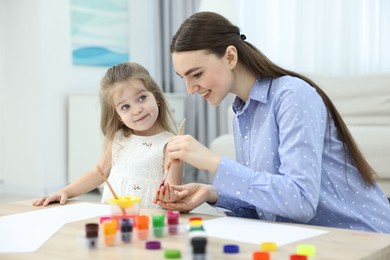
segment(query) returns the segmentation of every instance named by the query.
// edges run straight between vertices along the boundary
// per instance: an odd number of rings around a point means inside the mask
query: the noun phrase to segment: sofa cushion
[[[319,85],[331,99],[340,113],[366,158],[372,166],[377,171],[379,178],[390,178],[390,171],[388,161],[390,158],[390,74],[384,74],[382,75],[352,76],[348,77],[313,75],[308,75],[311,79]]]
[[[360,126],[350,125],[348,127],[350,131],[365,157],[377,173],[379,178],[390,178],[389,159],[390,161],[390,127],[382,126]]]
[[[308,75],[308,77],[321,87],[331,99],[342,116],[348,126],[353,125],[361,125],[370,126],[374,125],[381,126],[390,126],[390,74],[384,74],[382,75],[356,76],[345,77],[333,76]]]
[[[225,134],[215,138],[210,144],[210,150],[211,150],[219,154],[227,157],[233,160],[235,160],[235,152],[234,139],[233,134]]]

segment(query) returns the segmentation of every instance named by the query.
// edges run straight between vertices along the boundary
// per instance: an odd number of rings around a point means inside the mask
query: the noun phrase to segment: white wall
[[[26,193],[39,195],[45,192],[52,192],[67,184],[67,96],[71,94],[84,93],[97,93],[99,83],[107,68],[103,67],[86,67],[73,65],[71,61],[70,20],[69,0],[52,0],[0,0],[0,102],[0,190],[22,191]],[[150,52],[152,41],[145,36],[149,19],[145,13],[149,12],[153,0],[143,1],[129,0],[132,7],[139,2],[137,12],[130,13],[131,21],[137,21],[137,33],[131,34],[133,44],[136,43],[142,52],[130,53],[131,59],[145,65],[153,73],[154,65]]]
[[[17,186],[21,189],[25,189],[29,186],[38,186],[41,181],[40,175],[41,161],[39,155],[40,151],[40,131],[39,126],[41,119],[41,71],[39,59],[40,53],[39,38],[35,37],[39,34],[39,6],[29,1],[3,1],[1,6],[2,10],[2,51],[3,68],[2,71],[4,87],[2,91],[2,100],[1,104],[2,118],[2,169],[3,183]]]
[[[40,92],[42,100],[42,119],[40,123],[41,135],[41,153],[40,157],[41,161],[42,185],[50,192],[61,187],[65,184],[67,172],[66,162],[67,128],[67,123],[66,119],[67,111],[67,96],[72,93],[83,92],[98,92],[98,88],[99,82],[107,69],[103,67],[92,67],[76,66],[72,65],[71,56],[70,27],[70,16],[69,1],[58,1],[42,0],[40,3],[40,18],[39,20],[41,32],[39,37],[41,42],[40,47],[42,50],[40,59],[41,59],[42,90]]]
[[[3,119],[3,108],[1,104],[3,104],[4,103],[3,98],[5,94],[4,93],[4,55],[3,51],[4,25],[5,24],[4,17],[4,0],[0,0],[0,119]],[[3,144],[3,131],[3,120],[0,120],[0,186],[3,182],[4,177],[3,164]]]

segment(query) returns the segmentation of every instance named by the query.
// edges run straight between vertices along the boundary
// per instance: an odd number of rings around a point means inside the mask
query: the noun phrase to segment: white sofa
[[[348,77],[343,77],[312,75],[306,75],[317,83],[327,94],[331,99],[344,119],[350,131],[364,154],[371,165],[376,171],[378,175],[378,183],[390,199],[390,93],[390,74],[382,74],[380,75],[367,75]],[[229,133],[218,137],[211,142],[210,149],[220,154],[235,159],[234,143],[232,133],[231,122],[232,112],[229,112]]]

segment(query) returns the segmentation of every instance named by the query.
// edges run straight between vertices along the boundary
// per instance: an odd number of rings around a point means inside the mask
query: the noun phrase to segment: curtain
[[[303,73],[310,73],[330,75],[348,75],[386,73],[390,72],[390,19],[390,1],[386,0],[287,0],[229,0],[227,5],[218,5],[218,0],[203,0],[201,6],[203,10],[215,11],[224,15],[240,28],[242,33],[246,35],[248,40],[257,47],[274,62],[282,67]]]
[[[156,45],[158,50],[157,55],[157,72],[156,79],[160,82],[164,92],[169,93],[187,93],[183,79],[177,76],[173,67],[170,51],[171,40],[181,24],[185,19],[194,13],[198,12],[200,0],[164,0],[158,2],[158,8],[156,8],[156,26],[159,37],[155,38],[159,41]],[[226,116],[222,118],[218,117],[217,112],[218,108],[211,107],[202,99],[197,96],[190,96],[188,95],[186,99],[186,118],[185,133],[190,134],[196,138],[202,143],[206,145],[220,133],[218,125],[226,125]],[[210,177],[208,173],[199,171],[189,165],[185,165],[185,169],[184,182],[210,182]]]

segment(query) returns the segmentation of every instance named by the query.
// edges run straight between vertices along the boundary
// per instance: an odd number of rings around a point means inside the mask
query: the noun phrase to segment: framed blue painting
[[[128,0],[70,0],[71,24],[72,63],[77,65],[100,66],[105,66],[109,67],[129,60],[129,19]]]

